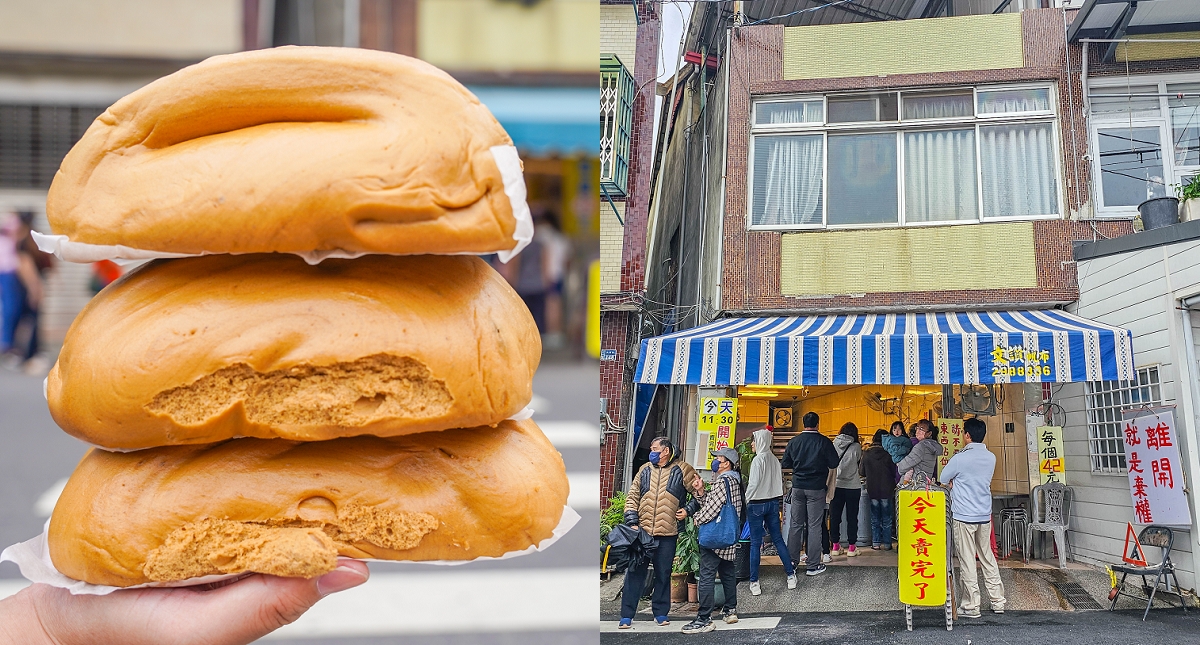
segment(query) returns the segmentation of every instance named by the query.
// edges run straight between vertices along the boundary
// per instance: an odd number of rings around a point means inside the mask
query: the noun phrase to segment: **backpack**
[[[730,485],[728,478],[722,478],[726,488],[726,499],[717,518],[710,522],[698,526],[698,541],[700,546],[712,550],[730,547],[736,544],[741,528],[737,511],[732,501]]]

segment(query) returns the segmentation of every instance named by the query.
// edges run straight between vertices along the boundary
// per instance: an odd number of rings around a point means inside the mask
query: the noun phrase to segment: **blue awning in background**
[[[691,329],[643,340],[635,381],[639,383],[715,385],[973,384],[1126,380],[1135,378],[1131,331],[1054,310],[847,315],[816,315],[803,317],[729,318]]]
[[[599,154],[599,88],[482,86],[467,87],[487,106],[506,130],[520,152],[535,155],[560,155],[583,154],[594,156]]]

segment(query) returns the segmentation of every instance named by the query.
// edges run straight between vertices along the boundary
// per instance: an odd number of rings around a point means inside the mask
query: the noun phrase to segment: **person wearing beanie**
[[[833,443],[839,457],[834,493],[830,507],[830,529],[832,545],[831,555],[857,556],[856,546],[861,492],[861,482],[859,474],[859,468],[862,455],[857,426],[851,422],[846,422],[841,428]],[[844,512],[847,528],[847,546],[843,549],[841,544],[840,523]]]
[[[785,556],[787,548],[782,535],[780,517],[783,491],[781,464],[772,451],[772,428],[768,425],[752,434],[752,447],[756,455],[751,463],[746,495],[748,502],[747,510],[750,528],[750,592],[754,597],[761,594],[758,574],[765,529],[780,555],[784,565],[789,589],[795,589],[797,582],[794,567],[790,558]]]
[[[865,477],[871,512],[872,550],[890,550],[892,546],[893,495],[899,476],[893,457],[884,446],[887,437],[892,436],[882,429],[878,429],[873,438],[872,447],[863,454],[860,466],[860,474]]]

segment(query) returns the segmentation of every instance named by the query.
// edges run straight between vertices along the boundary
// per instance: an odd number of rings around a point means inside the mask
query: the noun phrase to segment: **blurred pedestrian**
[[[752,596],[760,596],[759,569],[764,532],[770,537],[784,565],[788,589],[794,589],[797,584],[795,568],[787,554],[787,548],[781,532],[780,515],[783,491],[782,472],[779,460],[772,452],[772,431],[769,425],[752,433],[752,448],[756,454],[751,463],[746,493],[748,522],[750,527],[750,560],[749,585]]]
[[[736,612],[737,597],[736,540],[730,546],[711,550],[700,545],[700,565],[698,573],[698,594],[699,606],[697,618],[683,627],[681,631],[686,634],[691,634],[712,631],[715,627],[710,617],[714,610],[715,598],[715,578],[719,573],[724,593],[723,620],[728,624],[736,623],[738,619]],[[695,482],[694,494],[702,500],[702,506],[694,513],[694,521],[699,525],[707,524],[717,519],[726,501],[732,502],[739,518],[744,516],[744,504],[739,471],[740,459],[737,451],[731,448],[723,448],[712,452],[712,469],[719,476],[706,494],[702,483]]]
[[[49,369],[49,361],[40,354],[39,329],[39,317],[45,293],[44,273],[52,266],[52,257],[38,249],[31,233],[34,214],[30,212],[18,212],[20,227],[17,234],[18,277],[24,293],[14,331],[11,352],[3,358],[5,366],[12,369],[21,369],[30,375],[44,375]]]
[[[890,431],[883,439],[883,446],[887,451],[891,457],[894,463],[898,463],[912,451],[913,444],[905,432],[904,421],[897,420],[891,424]]]
[[[510,284],[525,303],[532,316],[539,331],[544,334],[547,330],[546,319],[546,295],[550,286],[548,253],[548,249],[542,238],[537,237],[535,228],[535,235],[524,249],[507,264],[492,264]]]
[[[18,272],[19,261],[18,248],[21,225],[17,213],[0,213],[0,353],[6,353],[12,348],[16,327],[23,305],[25,295]]]
[[[912,430],[914,437],[917,441],[908,455],[898,463],[898,470],[903,473],[902,480],[909,481],[918,472],[924,472],[931,481],[936,480],[936,467],[938,458],[943,454],[943,448],[936,440],[936,430],[928,420],[923,419],[912,425]]]
[[[830,504],[830,517],[829,526],[832,544],[832,555],[858,556],[856,549],[861,491],[861,482],[859,470],[862,455],[857,426],[851,422],[846,422],[840,429],[833,442],[835,449],[839,456],[834,494]],[[842,549],[840,525],[844,513],[847,529],[847,547]]]
[[[873,437],[872,447],[863,454],[859,472],[865,477],[871,512],[872,550],[890,550],[893,526],[892,520],[894,511],[893,497],[899,477],[898,470],[892,456],[883,445],[889,435],[884,429],[878,429]]]
[[[539,216],[534,218],[535,228],[535,239],[539,240],[545,251],[546,274],[547,286],[545,298],[545,318],[547,342],[551,344],[559,344],[563,343],[564,323],[563,295],[566,273],[572,250],[571,241],[562,233],[557,213],[551,209],[545,209]]]
[[[782,462],[782,468],[792,470],[792,486],[791,490],[788,547],[793,562],[806,564],[806,576],[815,576],[825,572],[826,568],[822,558],[812,552],[812,547],[821,544],[826,513],[831,476],[835,475],[840,459],[831,440],[819,433],[819,416],[814,412],[807,412],[802,419],[804,429],[787,443]],[[805,533],[807,537],[804,553],[800,553],[801,542],[805,540]]]
[[[992,506],[991,483],[995,468],[996,458],[983,443],[986,433],[986,425],[982,420],[975,418],[963,421],[965,445],[943,468],[939,481],[951,488],[951,499],[954,548],[959,564],[959,576],[964,591],[959,607],[959,616],[970,618],[981,617],[980,606],[981,599],[975,563],[977,557],[982,570],[993,613],[1002,614],[1006,605],[1005,592],[991,545],[992,527]]]
[[[644,585],[648,565],[653,565],[654,577],[651,598],[651,609],[658,625],[669,625],[668,613],[670,608],[670,580],[678,536],[678,522],[696,511],[700,506],[695,500],[685,506],[688,490],[703,489],[703,484],[695,470],[683,460],[667,437],[656,437],[651,442],[649,460],[633,477],[625,502],[624,519],[630,525],[638,526],[655,537],[656,544],[651,561],[626,571],[622,595],[621,616],[618,627],[624,629],[629,628],[635,615]]]

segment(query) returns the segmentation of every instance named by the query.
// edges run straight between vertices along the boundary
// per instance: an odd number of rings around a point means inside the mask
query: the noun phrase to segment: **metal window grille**
[[[607,194],[614,196],[625,196],[627,191],[628,163],[631,141],[632,115],[635,90],[633,77],[615,55],[602,55],[601,60],[601,78],[600,117],[601,135],[599,161],[602,187]]]
[[[1122,410],[1143,405],[1157,406],[1162,404],[1158,367],[1153,366],[1137,370],[1137,380],[1088,382],[1086,399],[1089,439],[1089,454],[1091,461],[1091,471],[1101,473],[1126,473],[1126,461],[1122,431]]]
[[[0,104],[0,188],[36,189],[47,190],[64,157],[91,124],[106,108],[98,106]]]

